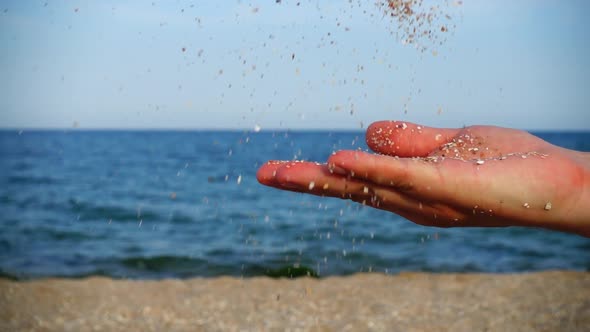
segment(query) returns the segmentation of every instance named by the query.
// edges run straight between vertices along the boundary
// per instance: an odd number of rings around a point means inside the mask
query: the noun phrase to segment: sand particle
[[[315,187],[315,182],[313,181],[312,180],[309,184],[308,189],[311,190]]]
[[[544,209],[548,211],[551,210],[552,206],[552,203],[551,202],[547,202],[545,205]]]
[[[454,19],[456,8],[462,4],[462,1],[455,1],[452,8],[448,2],[440,3],[434,2],[437,5],[421,0],[379,0],[375,3],[380,7],[384,17],[389,17],[392,24],[390,31],[403,45],[414,45],[419,51],[423,52],[430,48],[435,48],[444,44],[447,34],[456,27]],[[438,55],[437,49],[431,49],[433,55]]]

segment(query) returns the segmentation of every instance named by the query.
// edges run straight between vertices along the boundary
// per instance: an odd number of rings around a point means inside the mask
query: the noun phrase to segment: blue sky
[[[427,5],[436,4],[452,19],[441,18],[439,22],[455,28],[436,35],[447,40],[441,45],[423,40],[424,53],[395,36],[400,29],[370,1],[242,1],[5,1],[0,1],[0,127],[87,128],[230,128],[295,129],[299,128],[360,129],[377,120],[392,119],[412,121],[435,126],[457,126],[487,124],[529,129],[590,129],[590,21],[586,19],[590,4],[586,1],[513,0],[509,1],[464,0],[460,7],[444,1],[426,1]]]

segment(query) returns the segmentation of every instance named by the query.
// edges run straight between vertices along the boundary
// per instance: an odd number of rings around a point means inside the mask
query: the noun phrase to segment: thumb
[[[424,157],[430,154],[433,150],[450,141],[459,131],[459,129],[452,129],[428,127],[408,122],[396,121],[381,121],[371,124],[368,128],[366,134],[366,142],[370,149],[378,153],[386,155],[404,157]]]

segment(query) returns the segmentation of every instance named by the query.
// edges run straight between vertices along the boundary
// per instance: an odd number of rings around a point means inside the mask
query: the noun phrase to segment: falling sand
[[[426,5],[423,0],[390,0],[384,1],[382,0],[377,2],[382,11],[384,16],[390,18],[392,22],[390,30],[402,43],[414,45],[422,52],[432,48],[433,56],[437,54],[436,47],[443,45],[446,40],[446,35],[456,27],[454,16],[454,9],[462,5],[462,1],[455,1],[451,4],[447,1],[436,2],[434,5]]]

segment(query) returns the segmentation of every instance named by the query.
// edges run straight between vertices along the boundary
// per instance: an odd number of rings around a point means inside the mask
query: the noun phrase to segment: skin
[[[568,232],[590,237],[590,154],[566,149],[552,145],[524,131],[490,126],[473,126],[459,129],[433,128],[401,121],[383,121],[372,124],[366,131],[367,144],[376,154],[360,151],[343,150],[333,153],[325,163],[290,161],[269,161],[258,170],[257,177],[260,183],[279,189],[351,200],[400,215],[420,225],[442,227],[491,227],[522,226],[539,227]]]

